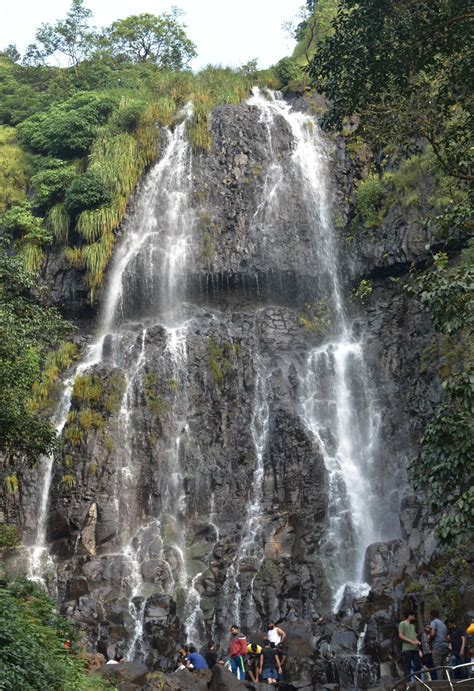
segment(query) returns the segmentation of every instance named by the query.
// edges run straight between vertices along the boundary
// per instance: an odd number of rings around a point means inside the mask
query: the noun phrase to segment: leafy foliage
[[[338,7],[340,3],[339,0],[306,0],[306,4],[302,9],[301,19],[297,25],[288,27],[294,37],[298,42],[293,55],[295,59],[300,60],[304,57],[307,61],[322,43],[334,32],[333,25],[333,21],[337,13]]]
[[[341,126],[344,118],[359,112],[366,137],[379,145],[395,139],[409,147],[416,147],[418,138],[423,137],[429,141],[440,163],[447,173],[462,179],[469,177],[469,165],[471,160],[469,106],[472,86],[463,75],[470,74],[472,14],[462,0],[434,0],[429,3],[408,3],[403,0],[371,0],[361,3],[356,0],[344,0],[340,5],[334,25],[334,33],[322,45],[311,62],[309,71],[315,85],[330,101],[330,108],[324,120],[327,127]]]
[[[432,510],[441,516],[438,526],[438,534],[441,540],[447,543],[458,542],[471,533],[474,523],[474,468],[472,462],[474,455],[474,270],[472,262],[473,246],[464,253],[463,261],[459,265],[449,266],[447,254],[436,254],[433,268],[418,276],[406,287],[409,294],[418,297],[429,310],[436,328],[452,340],[452,348],[457,340],[464,344],[454,368],[442,382],[446,396],[435,417],[428,423],[423,436],[421,454],[413,466],[415,487],[426,489]]]
[[[284,57],[275,66],[275,73],[280,82],[283,87],[289,85],[292,81],[296,80],[302,76],[302,71],[300,65],[293,59],[289,57]]]
[[[94,170],[90,170],[85,173],[76,177],[75,178],[65,194],[64,204],[69,213],[74,216],[82,211],[94,209],[111,202],[111,195],[98,174]]]
[[[4,212],[8,208],[12,205],[22,201],[25,197],[27,178],[24,154],[16,141],[16,134],[14,129],[6,126],[0,126],[0,213]]]
[[[0,451],[8,461],[22,453],[32,464],[43,454],[51,452],[55,448],[56,438],[54,429],[50,423],[37,417],[28,409],[32,386],[40,378],[41,362],[47,350],[57,344],[71,326],[61,318],[56,309],[41,306],[32,298],[30,290],[33,283],[33,276],[26,271],[21,256],[12,256],[5,244],[0,247],[0,330],[2,334],[0,341]]]
[[[36,32],[37,44],[29,44],[25,58],[25,62],[43,63],[45,59],[58,52],[66,55],[71,65],[75,66],[90,53],[94,43],[94,34],[88,25],[93,12],[84,6],[83,0],[72,0],[71,6],[64,20],[59,20],[52,24],[43,24]]]
[[[4,523],[0,523],[0,554],[5,550],[9,550],[19,545],[19,539],[17,531],[15,527]]]
[[[0,588],[0,645],[2,652],[0,663],[0,689],[21,689],[61,691],[65,689],[74,689],[81,691],[107,688],[99,679],[85,674],[83,662],[73,648],[69,651],[64,649],[65,640],[77,641],[77,635],[72,624],[58,614],[54,602],[33,583],[24,579],[17,579]]]
[[[38,153],[67,159],[82,155],[88,151],[98,132],[98,128],[106,122],[114,107],[114,100],[107,96],[101,96],[91,93],[83,93],[60,103],[54,104],[44,112],[38,113],[23,121],[18,127],[18,134],[21,141],[32,150]]]
[[[65,192],[76,176],[76,169],[74,165],[68,165],[63,161],[56,159],[50,159],[48,162],[48,167],[44,168],[33,175],[30,180],[31,187],[35,190],[33,202],[34,206],[41,209],[50,206],[63,199]]]

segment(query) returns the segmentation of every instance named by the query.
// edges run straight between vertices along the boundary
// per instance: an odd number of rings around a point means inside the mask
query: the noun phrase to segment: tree
[[[0,54],[2,54],[6,57],[13,63],[17,63],[20,59],[21,56],[19,52],[14,44],[10,44],[2,51],[0,51]]]
[[[114,22],[106,33],[110,47],[114,55],[136,62],[153,61],[163,68],[174,69],[181,69],[187,66],[190,60],[197,55],[195,45],[187,38],[184,25],[178,21],[183,12],[174,6],[171,11],[157,16],[147,13],[131,16],[125,19]]]
[[[95,35],[89,25],[89,21],[92,16],[92,12],[84,6],[84,0],[72,0],[71,6],[64,20],[59,20],[54,24],[43,24],[36,32],[36,44],[32,44],[28,47],[25,58],[29,64],[40,64],[57,52],[61,53],[67,57],[70,65],[75,66],[90,53],[94,45]]]
[[[329,99],[330,107],[323,124],[328,127],[340,127],[344,117],[359,114],[363,131],[369,140],[380,146],[394,140],[412,147],[416,147],[421,137],[429,141],[445,172],[461,179],[470,179],[469,164],[472,159],[469,112],[472,87],[472,69],[471,29],[474,13],[467,10],[464,0],[435,0],[415,3],[404,0],[344,0],[340,5],[334,25],[334,34],[323,43],[312,60],[309,69],[315,87]]]

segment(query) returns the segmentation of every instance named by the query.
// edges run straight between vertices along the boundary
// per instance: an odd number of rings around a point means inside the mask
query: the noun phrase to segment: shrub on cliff
[[[88,151],[97,134],[98,128],[106,122],[114,107],[114,100],[109,97],[100,96],[93,94],[80,94],[60,103],[53,104],[48,110],[34,115],[22,122],[18,127],[18,134],[21,141],[29,148],[38,153],[67,159],[83,155]]]
[[[0,662],[0,689],[22,689],[60,691],[67,689],[74,689],[78,691],[89,689],[105,689],[104,682],[84,673],[84,666],[79,656],[74,649],[66,650],[64,644],[66,640],[74,641],[77,637],[73,625],[59,614],[53,601],[35,584],[25,579],[10,581],[6,586],[0,587],[0,647],[2,651]]]
[[[77,177],[76,177],[67,191],[65,197],[65,206],[71,215],[76,215],[85,210],[95,209],[111,201],[111,196],[98,174],[93,171],[89,171]]]

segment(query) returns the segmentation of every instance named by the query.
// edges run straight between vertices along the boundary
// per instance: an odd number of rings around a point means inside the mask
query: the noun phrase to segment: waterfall
[[[145,603],[142,563],[147,557],[151,534],[160,539],[166,522],[174,537],[170,545],[163,542],[158,555],[166,564],[170,591],[187,587],[184,520],[185,502],[180,465],[180,447],[187,432],[185,403],[186,349],[186,324],[180,324],[180,306],[186,289],[186,261],[194,226],[194,215],[190,202],[191,164],[191,149],[185,135],[186,124],[192,108],[188,105],[183,112],[182,122],[172,131],[163,131],[166,139],[163,155],[148,175],[126,227],[125,236],[116,253],[109,274],[102,313],[97,337],[71,378],[65,382],[62,397],[53,421],[60,436],[67,421],[75,379],[102,362],[121,369],[125,375],[126,385],[117,419],[122,463],[116,475],[113,488],[116,525],[119,533],[120,551],[102,552],[101,558],[122,559],[126,565],[124,591],[129,600],[130,636],[126,653],[128,660],[144,654],[143,637],[143,623]],[[130,326],[138,315],[152,325],[161,324],[165,330],[167,345],[163,354],[177,387],[181,389],[173,415],[174,437],[164,452],[167,458],[167,471],[164,476],[162,520],[141,521],[143,510],[139,503],[140,470],[134,462],[134,412],[139,398],[143,396],[143,380],[146,375],[146,348],[147,328],[141,327],[140,337],[130,344]],[[53,456],[45,460],[39,501],[38,526],[34,545],[30,548],[28,558],[28,576],[46,585],[43,575],[45,566],[54,573],[54,562],[49,554],[46,537],[49,499],[53,474]]]
[[[258,212],[262,218],[260,229],[264,237],[270,234],[278,216],[279,209],[296,188],[308,224],[311,228],[314,255],[317,262],[318,289],[331,317],[330,337],[326,342],[310,351],[303,366],[299,366],[299,386],[300,414],[315,440],[323,456],[329,479],[329,522],[324,549],[326,569],[334,596],[334,604],[337,608],[347,583],[366,592],[362,572],[366,547],[379,538],[374,519],[374,500],[370,483],[373,458],[377,443],[378,419],[369,385],[363,352],[363,341],[353,338],[344,310],[331,211],[330,178],[328,169],[326,145],[313,118],[304,113],[292,111],[290,105],[274,95],[263,94],[256,88],[249,103],[258,107],[268,133],[269,147],[272,148],[272,132],[278,118],[284,119],[292,133],[294,142],[290,166],[285,175],[271,166]]]
[[[264,494],[272,479],[272,446],[277,410],[285,409],[301,429],[305,446],[327,477],[328,496],[323,538],[308,568],[320,558],[337,606],[348,582],[363,593],[362,567],[366,546],[378,538],[372,483],[378,435],[378,418],[364,358],[364,340],[354,336],[343,302],[331,208],[331,191],[326,144],[312,116],[294,110],[277,95],[264,95],[256,88],[248,103],[259,118],[268,164],[242,237],[264,259],[272,254],[282,211],[291,204],[299,211],[293,227],[277,252],[283,268],[277,278],[284,294],[284,268],[301,244],[306,252],[300,287],[328,322],[319,338],[288,337],[281,349],[266,336],[263,324],[273,306],[271,294],[265,306],[260,295],[243,308],[238,302],[215,306],[209,296],[195,292],[204,272],[197,216],[199,203],[195,194],[192,151],[185,132],[191,107],[185,107],[182,121],[172,130],[163,130],[161,158],[145,177],[130,211],[108,273],[96,339],[66,385],[55,421],[59,435],[66,425],[75,378],[85,372],[119,372],[125,382],[119,406],[107,420],[115,446],[100,497],[92,499],[107,510],[112,527],[82,569],[90,568],[97,599],[105,609],[113,598],[118,604],[108,622],[121,618],[120,650],[129,659],[151,659],[150,628],[156,619],[177,616],[180,636],[197,645],[232,621],[251,631],[261,622],[266,604],[257,600],[262,588],[261,575],[269,561],[266,541],[272,530],[281,529],[282,541],[296,539],[289,511],[273,507],[284,500]],[[29,574],[39,581],[48,555],[46,529],[54,461],[45,461],[36,540],[31,552]],[[291,296],[285,304],[285,320],[296,322],[300,303]],[[278,133],[283,125],[291,143],[284,156],[278,151]],[[216,230],[214,240],[231,246],[233,239]],[[223,270],[215,285],[231,283]],[[228,178],[225,194],[231,195],[236,182]],[[84,493],[81,510],[93,495]],[[102,584],[109,577],[112,596]],[[101,635],[106,638],[107,626],[101,623]]]

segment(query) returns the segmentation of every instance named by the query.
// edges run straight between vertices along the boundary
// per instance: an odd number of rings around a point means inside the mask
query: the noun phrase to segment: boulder
[[[149,669],[145,664],[138,662],[132,662],[124,661],[117,664],[104,665],[99,671],[102,676],[114,683],[117,684],[124,682],[130,682],[142,686],[146,682],[146,678],[149,673]]]
[[[216,664],[212,671],[212,676],[209,688],[210,691],[241,691],[248,688],[247,682],[239,681],[224,665]]]
[[[192,672],[186,669],[170,673],[155,672],[148,675],[145,685],[143,687],[144,691],[208,691],[210,681],[212,672],[208,670],[199,670]]]

